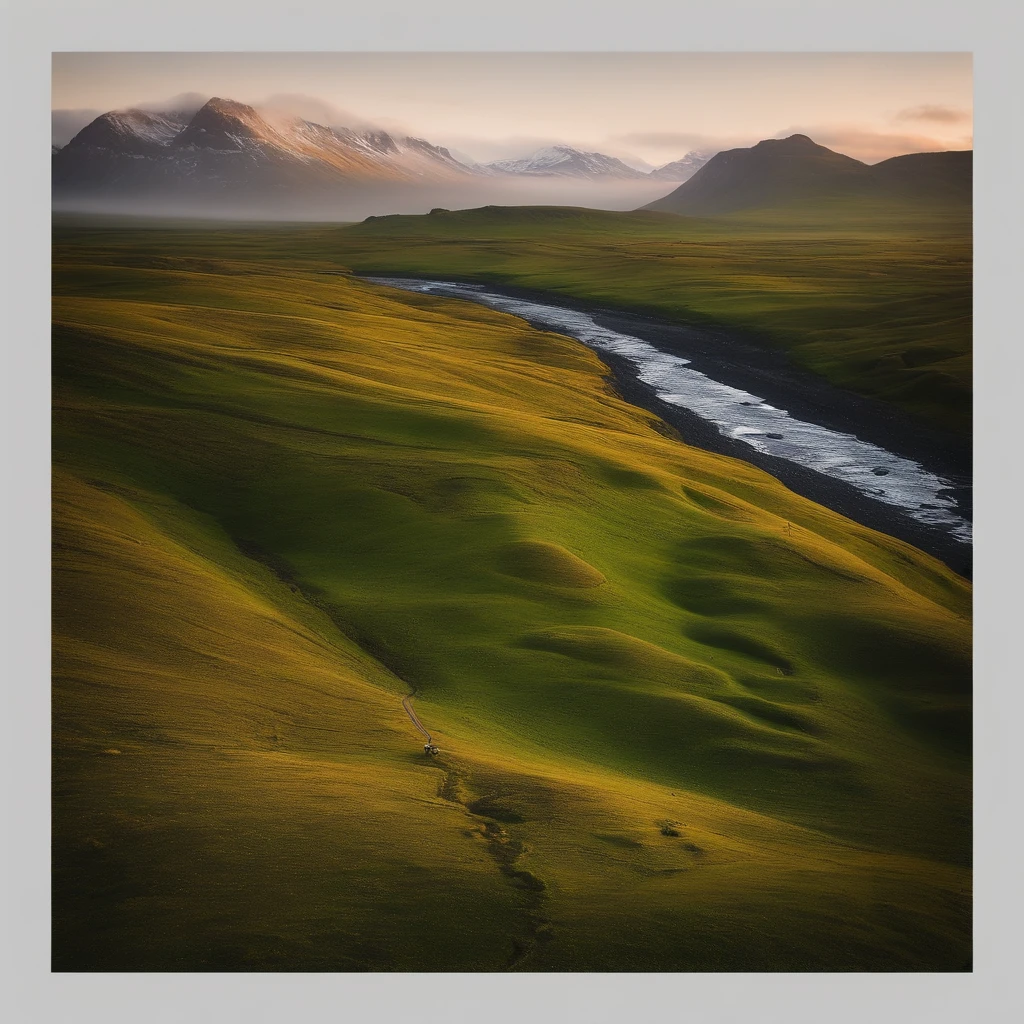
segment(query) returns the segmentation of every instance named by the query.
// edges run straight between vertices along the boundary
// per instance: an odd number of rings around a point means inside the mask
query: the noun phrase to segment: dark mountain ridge
[[[752,147],[729,150],[716,155],[670,194],[647,205],[643,209],[695,216],[716,216],[744,210],[764,209],[826,198],[900,198],[920,201],[971,202],[972,153],[958,151],[900,156],[872,166],[819,145],[803,134],[779,140],[765,140]]]

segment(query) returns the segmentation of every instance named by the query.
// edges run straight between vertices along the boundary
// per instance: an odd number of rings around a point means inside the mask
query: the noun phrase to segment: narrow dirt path
[[[411,700],[414,694],[409,694],[402,699],[402,705],[414,726],[426,739],[427,744],[432,744],[432,740],[431,735],[423,725],[416,714],[411,705]]]

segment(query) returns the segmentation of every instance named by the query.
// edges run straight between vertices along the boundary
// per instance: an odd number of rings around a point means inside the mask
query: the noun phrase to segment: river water
[[[645,340],[600,325],[586,312],[493,292],[486,285],[370,276],[372,282],[399,289],[467,299],[522,318],[557,333],[573,337],[594,350],[620,356],[635,368],[635,378],[652,390],[660,401],[686,409],[715,426],[720,433],[767,455],[780,458],[850,485],[870,499],[895,507],[909,517],[939,530],[963,544],[971,544],[972,528],[948,493],[951,483],[916,462],[849,434],[797,418],[750,392],[716,380],[693,368],[686,358],[662,351]]]

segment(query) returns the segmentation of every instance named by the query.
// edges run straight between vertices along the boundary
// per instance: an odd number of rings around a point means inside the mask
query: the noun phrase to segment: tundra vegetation
[[[963,331],[966,247],[934,224],[912,239],[865,222],[831,239],[819,230],[700,222],[664,215],[523,211],[393,218],[349,228],[56,223],[53,254],[53,963],[56,970],[559,971],[966,970],[971,962],[971,586],[935,559],[801,498],[756,468],[688,446],[612,391],[600,359],[580,344],[471,303],[374,286],[341,272],[348,268],[478,276],[686,318],[707,317],[763,328],[824,374],[963,427],[953,395],[970,395]],[[413,689],[416,709],[441,751],[429,759],[400,702]]]

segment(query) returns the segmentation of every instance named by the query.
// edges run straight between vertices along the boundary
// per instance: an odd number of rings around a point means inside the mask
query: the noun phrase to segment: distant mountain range
[[[750,148],[742,148],[719,152],[670,194],[647,205],[644,209],[696,216],[714,216],[750,209],[763,209],[828,198],[899,198],[912,201],[970,204],[972,196],[972,151],[909,154],[869,165],[816,144],[808,136],[797,134],[781,140],[765,140]]]
[[[972,152],[909,154],[871,166],[818,145],[804,135],[763,141],[752,147],[710,154],[693,153],[647,173],[611,156],[555,144],[523,158],[477,164],[458,159],[447,149],[417,137],[392,134],[383,130],[325,126],[296,116],[261,111],[230,99],[217,98],[179,110],[128,109],[104,113],[91,120],[64,147],[52,149],[52,189],[55,206],[116,210],[147,207],[157,211],[279,216],[362,217],[369,213],[424,212],[433,206],[518,205],[540,201],[541,205],[601,205],[600,196],[610,196],[618,209],[629,209],[651,197],[661,182],[681,182],[673,191],[641,208],[695,216],[712,216],[834,197],[901,197],[905,200],[970,204],[972,184]]]
[[[651,175],[628,165],[616,158],[595,152],[584,152],[562,144],[538,150],[530,156],[522,159],[507,159],[483,165],[483,169],[492,173],[534,176],[561,176],[591,179],[606,177],[631,178],[635,179],[651,177]]]
[[[412,136],[399,137],[385,131],[326,126],[297,117],[266,113],[229,99],[213,98],[197,109],[163,111],[132,109],[106,112],[93,119],[64,146],[52,148],[52,181],[54,198],[97,197],[197,198],[252,201],[289,195],[309,198],[374,186],[409,186],[426,183],[454,183],[480,179],[576,179],[591,181],[685,180],[704,160],[693,154],[648,174],[607,155],[554,145],[524,158],[476,165],[458,160],[447,149]]]
[[[452,157],[448,150],[414,137],[396,138],[383,131],[356,132],[345,128],[328,128],[300,118],[266,118],[249,105],[214,97],[189,118],[173,112],[160,113],[134,109],[104,113],[84,127],[68,144],[52,155],[54,193],[110,188],[122,193],[178,191],[267,193],[298,187],[325,189],[343,182],[413,182],[424,179],[438,180],[472,174],[473,170]]]

